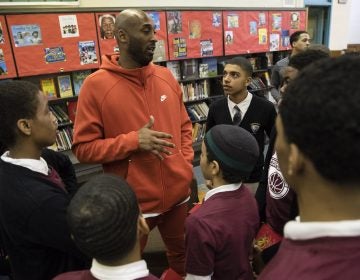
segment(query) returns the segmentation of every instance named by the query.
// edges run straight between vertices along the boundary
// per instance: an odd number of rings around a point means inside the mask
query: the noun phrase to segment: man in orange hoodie
[[[178,83],[167,68],[151,64],[156,42],[154,24],[147,14],[139,10],[128,9],[123,11],[117,16],[115,24],[115,35],[121,54],[103,55],[101,68],[86,79],[81,89],[74,129],[73,151],[81,162],[94,163],[102,163],[104,171],[122,176],[134,189],[150,229],[158,226],[160,233],[167,248],[167,255],[170,267],[180,274],[184,276],[184,223],[187,211],[186,202],[189,196],[189,187],[193,176],[192,169],[193,152],[192,145],[192,126],[182,101],[182,93]]]

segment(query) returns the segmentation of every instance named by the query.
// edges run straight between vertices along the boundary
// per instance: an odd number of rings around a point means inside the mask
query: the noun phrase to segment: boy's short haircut
[[[310,159],[321,176],[338,184],[358,184],[360,180],[360,146],[358,142],[360,138],[360,85],[359,81],[360,73],[360,57],[343,57],[329,58],[318,61],[305,68],[288,86],[287,91],[279,108],[279,112],[283,123],[285,135],[289,143],[295,143],[304,154]]]
[[[304,51],[290,57],[288,66],[290,66],[300,71],[307,66],[316,61],[322,59],[331,57],[329,55],[329,54],[321,50],[317,49],[308,49]]]
[[[253,68],[250,62],[247,58],[240,56],[229,59],[225,63],[226,66],[228,64],[233,65],[237,65],[244,71],[245,71],[249,78],[250,77],[251,77],[253,73]]]
[[[218,163],[222,172],[223,178],[225,180],[229,183],[237,183],[247,179],[254,168],[259,156],[259,148],[256,139],[246,130],[237,126],[221,124],[213,127],[206,133],[204,141],[207,151],[207,157],[209,162],[216,160]]]
[[[92,178],[79,189],[70,203],[68,210],[68,223],[75,242],[82,252],[90,257],[103,262],[110,262],[119,260],[124,257],[134,248],[138,233],[138,221],[140,212],[136,196],[131,188],[123,178],[114,175],[104,174]]]
[[[290,46],[293,47],[293,43],[299,40],[300,36],[303,34],[308,34],[308,32],[303,30],[298,30],[300,31],[297,31],[291,34],[290,37]]]
[[[18,134],[17,121],[23,118],[30,119],[35,118],[39,102],[38,97],[40,89],[31,83],[26,81],[9,81],[0,84],[0,141],[5,146],[9,148],[16,144]]]

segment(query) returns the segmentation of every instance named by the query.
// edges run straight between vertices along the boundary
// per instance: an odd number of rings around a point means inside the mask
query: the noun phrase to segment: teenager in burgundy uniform
[[[360,241],[360,147],[358,141],[360,134],[360,94],[360,86],[358,79],[360,72],[360,57],[345,57],[326,59],[316,62],[302,71],[295,80],[290,83],[282,100],[276,125],[278,135],[275,145],[280,167],[286,180],[296,192],[300,214],[297,219],[286,224],[284,230],[284,239],[277,254],[261,274],[259,279],[302,279],[359,279]]]
[[[218,125],[207,131],[202,147],[200,162],[201,169],[205,179],[211,181],[211,189],[206,195],[203,204],[186,219],[186,265],[187,279],[253,279],[249,258],[253,240],[259,224],[259,218],[255,199],[250,192],[242,183],[250,174],[258,158],[259,149],[255,139],[249,132],[237,126],[231,125]]]
[[[144,219],[141,215],[135,194],[127,183],[122,178],[115,175],[108,175],[104,174],[90,179],[85,185],[81,187],[72,200],[68,209],[68,222],[75,242],[80,249],[87,255],[93,259],[91,270],[78,271],[66,273],[58,276],[54,280],[89,280],[104,279],[111,280],[124,279],[131,280],[135,279],[150,280],[159,279],[150,274],[145,261],[141,259],[140,246],[140,241],[141,235],[148,233],[149,229]]]

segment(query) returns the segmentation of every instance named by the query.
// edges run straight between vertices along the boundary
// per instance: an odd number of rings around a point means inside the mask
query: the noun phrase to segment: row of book
[[[189,83],[180,83],[181,90],[182,90],[183,97],[183,101],[185,102],[204,99],[209,97],[210,89],[209,82],[206,80],[202,80],[198,81]]]
[[[249,88],[252,90],[266,90],[267,88],[267,87],[260,77],[253,77],[251,80],[250,85],[249,83]]]
[[[166,61],[166,67],[171,71],[173,75],[178,81],[195,79],[199,78],[203,78],[214,77],[218,75],[218,63],[216,58],[213,57],[209,58],[202,58],[201,60],[197,59],[192,59],[177,61]]]
[[[198,103],[189,105],[186,106],[187,111],[191,121],[194,122],[203,121],[207,119],[207,117],[209,109],[208,105],[204,102],[200,102],[202,103]]]
[[[73,136],[73,128],[70,126],[66,126],[68,127],[64,127],[58,130],[56,134],[56,147],[55,149],[59,151],[70,150],[72,146]]]
[[[69,117],[69,116],[60,105],[50,105],[49,108],[50,110],[56,118],[57,120],[59,125],[63,125],[67,124],[72,123],[72,122]]]
[[[50,99],[63,98],[75,96],[79,95],[80,89],[86,77],[92,73],[91,70],[80,71],[72,72],[71,74],[61,75],[54,77],[41,78],[39,82],[40,82],[40,87],[43,93]]]
[[[194,123],[192,129],[192,137],[193,143],[198,142],[203,140],[206,132],[206,123]]]

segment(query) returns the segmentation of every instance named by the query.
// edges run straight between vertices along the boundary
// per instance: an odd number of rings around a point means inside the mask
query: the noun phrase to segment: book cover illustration
[[[270,46],[269,50],[272,51],[278,51],[279,49],[279,42],[280,38],[279,34],[275,33],[277,34],[272,33],[271,35],[270,33]]]
[[[204,63],[200,63],[199,66],[199,76],[200,78],[204,78],[209,77],[209,75],[208,64]]]
[[[7,75],[8,73],[7,67],[5,62],[4,53],[2,49],[0,49],[0,75]]]
[[[54,80],[53,78],[43,78],[45,79],[40,79],[40,87],[42,91],[47,97],[49,99],[53,99],[57,97],[56,93],[56,89],[55,85]]]
[[[59,94],[61,98],[69,97],[73,96],[73,92],[72,88],[70,75],[65,75],[56,77],[58,78]]]
[[[300,23],[300,13],[298,12],[292,12],[290,16],[290,23],[291,29],[299,29]]]
[[[267,29],[265,28],[259,28],[258,33],[259,40],[259,44],[262,45],[267,44]]]
[[[86,77],[90,75],[91,74],[91,70],[86,70],[82,71],[72,72],[72,79],[73,83],[74,91],[75,96],[78,96],[80,92],[81,87]]]
[[[168,12],[167,13],[167,17],[168,33],[175,34],[182,33],[182,19],[181,12],[179,11],[170,11]]]
[[[80,60],[80,64],[82,65],[96,63],[98,62],[98,60],[95,47],[95,41],[81,41],[79,42],[78,43],[79,54]]]
[[[255,35],[256,37],[257,33],[257,22],[255,21],[250,21],[249,24],[249,31],[250,35]]]
[[[217,63],[217,59],[213,57],[209,58],[204,58],[201,60],[201,64],[206,64],[207,66],[207,76],[205,77],[214,77],[218,75]],[[200,70],[200,65],[199,68]]]
[[[213,54],[214,49],[213,48],[213,43],[211,39],[207,39],[209,40],[201,40],[200,43],[200,52],[201,56],[212,56]]]
[[[213,12],[212,19],[212,26],[215,27],[220,27],[221,25],[222,20],[221,15],[221,13],[219,12]]]
[[[188,56],[187,55],[187,50],[186,39],[184,38],[178,37],[180,38],[175,38],[173,39],[174,53],[174,57],[179,58]]]
[[[259,27],[267,26],[266,25],[266,14],[264,12],[260,12],[258,15],[258,23]]]
[[[66,56],[63,47],[59,46],[60,47],[54,47],[46,48],[44,49],[45,53],[45,57],[44,55],[45,61],[46,63],[61,62],[66,61]]]
[[[234,39],[233,35],[233,31],[225,31],[225,43],[226,45],[230,45],[233,44]]]
[[[190,60],[185,60],[181,61],[182,63],[181,67],[182,73],[182,79],[194,79],[198,78],[198,60],[196,59],[188,59]]]
[[[0,21],[0,44],[4,44],[5,42],[5,40],[3,34],[3,29]]]
[[[166,66],[171,72],[177,81],[181,80],[181,74],[180,65],[180,61],[167,61],[166,64]]]
[[[153,59],[154,62],[165,61],[166,59],[166,53],[165,44],[164,40],[158,40],[156,43],[156,47],[154,52]]]
[[[201,38],[201,34],[202,28],[200,20],[196,19],[192,19],[194,20],[190,20],[189,25],[189,38],[192,39],[197,39]]]
[[[36,24],[30,24],[26,25],[12,25],[11,27],[12,35],[14,42],[15,47],[20,47],[36,45],[42,44],[42,40],[40,26]]]
[[[114,14],[102,14],[104,15],[99,15],[98,20],[100,35],[101,39],[114,39],[115,37],[115,23],[116,15]]]
[[[228,28],[238,28],[239,26],[239,19],[238,15],[230,14],[227,16],[228,24]]]
[[[289,30],[282,30],[281,33],[281,45],[284,47],[290,47],[290,35]]]
[[[160,16],[159,12],[146,12],[146,13],[152,20],[154,24],[154,29],[156,30],[160,30],[161,26],[160,25]]]
[[[281,29],[282,22],[282,18],[281,14],[272,14],[272,31],[280,31]]]
[[[255,244],[261,251],[281,241],[283,237],[276,232],[267,224],[263,224],[260,228],[255,239]]]
[[[60,30],[62,38],[79,37],[79,30],[78,26],[77,19],[76,15],[60,15],[59,18]]]

